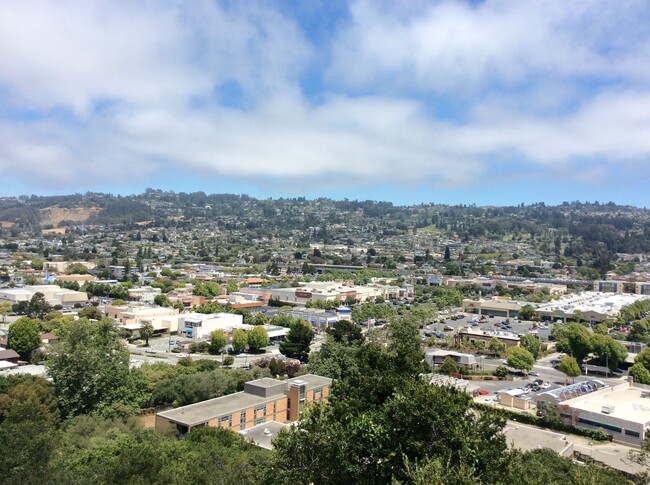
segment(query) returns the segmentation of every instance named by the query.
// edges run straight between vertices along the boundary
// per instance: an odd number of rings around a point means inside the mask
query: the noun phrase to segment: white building
[[[329,301],[345,301],[349,296],[360,302],[362,302],[379,297],[384,297],[386,288],[355,285],[346,285],[335,282],[311,282],[309,283],[301,283],[301,286],[297,288],[279,288],[267,289],[272,299],[294,304],[303,305],[309,301],[315,302],[318,301],[324,302]]]
[[[243,315],[226,313],[210,314],[204,314],[192,313],[182,315],[179,321],[179,334],[186,338],[193,339],[200,339],[209,338],[211,333],[217,329],[221,329],[230,334],[236,328],[242,328],[250,327],[243,325]]]
[[[23,301],[29,301],[37,293],[42,293],[46,301],[51,305],[73,306],[76,302],[81,304],[88,301],[87,293],[62,288],[56,285],[32,285],[21,288],[5,289],[0,290],[0,301],[7,301],[13,304]]]
[[[627,382],[612,387],[603,385],[601,381],[595,380],[578,383],[552,391],[541,393],[537,396],[538,404],[543,400],[555,403],[561,415],[566,419],[577,425],[595,429],[600,429],[611,435],[613,440],[638,445],[642,443],[650,426],[650,387]]]

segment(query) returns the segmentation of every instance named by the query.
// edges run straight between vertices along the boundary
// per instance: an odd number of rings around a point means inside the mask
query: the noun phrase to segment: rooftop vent
[[[602,408],[602,413],[606,414],[610,414],[614,412],[615,408],[615,406],[613,405],[603,405]]]

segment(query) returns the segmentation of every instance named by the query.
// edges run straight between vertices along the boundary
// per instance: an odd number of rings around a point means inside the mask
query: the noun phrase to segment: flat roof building
[[[635,384],[631,381],[614,386],[595,385],[590,392],[579,392],[572,397],[560,401],[557,405],[558,410],[565,420],[569,421],[573,424],[606,431],[616,441],[629,443],[637,446],[642,443],[650,425],[650,386],[644,386]],[[547,393],[538,394],[538,402],[542,400]]]
[[[436,349],[426,353],[425,357],[428,365],[433,368],[442,364],[447,357],[451,358],[456,364],[470,368],[476,368],[478,365],[476,358],[473,354],[468,354],[442,349]]]
[[[458,338],[466,338],[471,342],[482,341],[488,344],[492,338],[496,338],[506,346],[506,348],[520,345],[520,336],[510,332],[481,330],[472,326],[468,326],[460,329],[458,333],[456,334]]]
[[[312,374],[286,380],[264,378],[246,382],[243,391],[194,404],[162,412],[156,414],[156,428],[160,429],[174,425],[182,433],[186,433],[199,426],[225,427],[237,431],[248,429],[270,422],[286,423],[296,421],[299,417],[305,403],[325,401],[329,395],[332,379]]]

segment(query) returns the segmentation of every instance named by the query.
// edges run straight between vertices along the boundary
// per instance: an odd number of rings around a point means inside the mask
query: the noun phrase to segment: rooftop
[[[278,398],[277,394],[268,397],[264,397],[244,391],[177,408],[159,413],[158,415],[169,420],[189,427],[204,423],[223,415],[244,409],[274,401]],[[267,388],[280,384],[286,384],[287,388],[294,383],[305,383],[307,390],[332,384],[332,379],[312,374],[307,374],[302,376],[283,381],[270,378],[264,378],[248,382],[255,385]]]
[[[610,386],[599,380],[591,380],[589,381],[584,381],[544,392],[538,395],[538,400],[543,400],[544,396],[551,396],[559,402],[562,402],[573,399],[577,397],[586,395]]]
[[[634,386],[630,387],[628,382],[620,385],[604,389],[598,392],[592,393],[563,402],[563,404],[569,405],[575,409],[602,414],[603,410],[603,406],[610,406],[610,412],[606,415],[619,419],[636,423],[640,423],[646,426],[650,425],[650,393],[648,390]]]
[[[272,441],[282,429],[288,428],[290,425],[274,421],[270,421],[245,430],[240,431],[240,433],[259,447],[270,450],[273,448]]]

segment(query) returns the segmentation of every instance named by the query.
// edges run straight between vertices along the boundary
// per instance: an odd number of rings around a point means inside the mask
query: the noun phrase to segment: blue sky
[[[402,204],[428,202],[492,205],[583,200],[649,206],[650,157],[650,1],[612,0],[358,1],[160,1],[116,2],[108,0],[12,1],[0,2],[0,172],[4,182],[2,195],[47,194],[93,191],[136,194],[148,187],[180,191],[245,193],[259,197],[297,196],[387,200]]]

